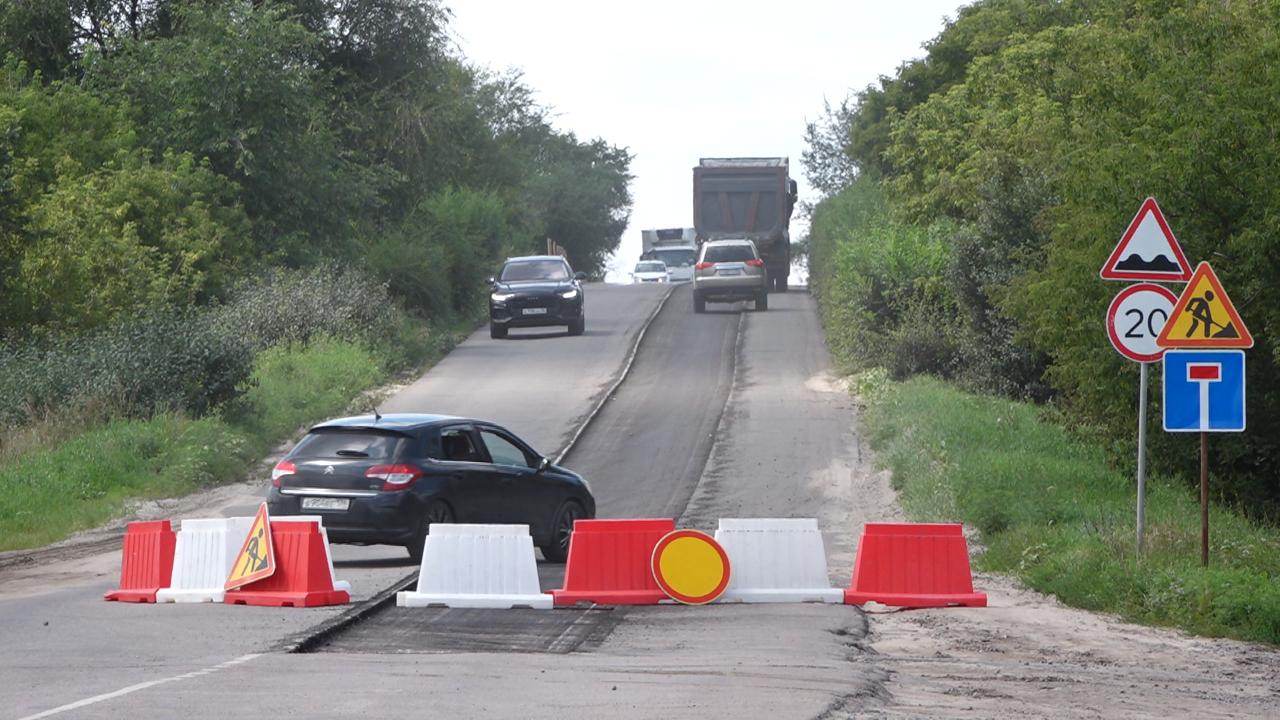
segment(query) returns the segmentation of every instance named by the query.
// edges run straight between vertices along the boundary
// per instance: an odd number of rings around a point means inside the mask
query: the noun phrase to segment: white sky
[[[692,169],[700,157],[789,156],[802,201],[817,200],[800,164],[806,122],[822,117],[824,99],[836,105],[849,94],[894,73],[902,62],[925,55],[921,45],[935,37],[965,3],[960,0],[901,0],[892,3],[855,0],[648,0],[632,5],[597,0],[443,0],[454,11],[453,29],[461,51],[470,61],[499,71],[518,67],[540,103],[554,109],[556,126],[586,141],[598,137],[633,153],[633,208],[629,226],[611,266],[610,280],[625,279],[640,253],[640,229],[692,226]],[[804,231],[804,222],[792,221],[793,239]]]

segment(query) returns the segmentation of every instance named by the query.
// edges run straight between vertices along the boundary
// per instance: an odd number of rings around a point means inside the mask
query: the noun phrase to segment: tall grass
[[[1031,405],[967,394],[933,378],[921,377],[899,384],[889,383],[882,374],[863,378],[867,430],[879,463],[890,469],[907,517],[919,522],[962,522],[977,529],[984,550],[974,562],[977,569],[1014,574],[1034,588],[1079,608],[1117,613],[1133,621],[1181,628],[1193,633],[1280,644],[1280,532],[1252,524],[1239,513],[1210,508],[1210,567],[1201,567],[1199,500],[1195,490],[1158,476],[1147,483],[1143,557],[1137,557],[1135,480],[1110,468],[1102,450],[1069,438],[1058,425],[1042,421],[1043,410]]]

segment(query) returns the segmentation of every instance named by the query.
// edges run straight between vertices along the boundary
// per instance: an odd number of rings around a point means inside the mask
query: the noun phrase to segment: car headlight
[[[504,304],[513,297],[516,295],[514,293],[504,292],[495,292],[491,294],[491,301],[497,304]]]
[[[579,293],[579,289],[574,288],[567,290],[559,292],[559,296],[567,300],[576,298]]]

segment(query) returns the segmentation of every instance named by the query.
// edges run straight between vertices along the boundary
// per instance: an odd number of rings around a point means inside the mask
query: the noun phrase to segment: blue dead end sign
[[[1169,349],[1164,356],[1164,430],[1171,432],[1242,432],[1245,428],[1245,367],[1243,350],[1224,350],[1210,351]]]

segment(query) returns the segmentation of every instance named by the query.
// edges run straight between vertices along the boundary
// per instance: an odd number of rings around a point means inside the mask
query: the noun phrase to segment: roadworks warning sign
[[[1165,348],[1251,348],[1254,343],[1253,339],[1209,264],[1200,262],[1156,341],[1157,346]]]
[[[231,590],[270,576],[276,571],[276,565],[269,520],[267,504],[263,503],[255,518],[249,533],[224,586],[224,590]]]

